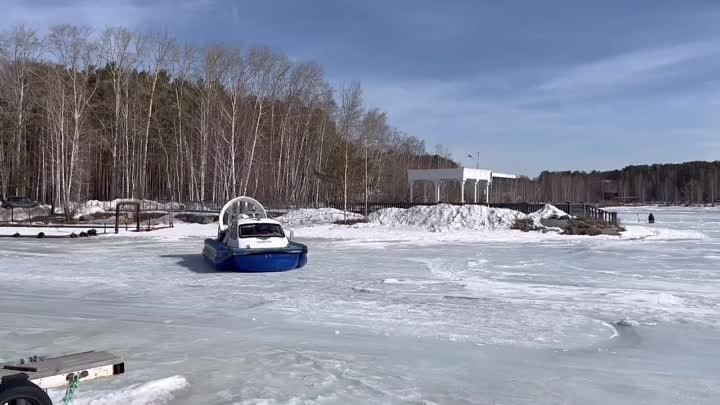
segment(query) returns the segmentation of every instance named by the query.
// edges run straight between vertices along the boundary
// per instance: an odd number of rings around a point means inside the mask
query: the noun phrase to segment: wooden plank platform
[[[90,380],[124,373],[124,363],[121,358],[110,353],[102,351],[90,351],[49,358],[35,358],[0,364],[0,378],[22,375],[27,375],[28,379],[44,389],[61,387],[68,384],[76,375],[81,381]]]

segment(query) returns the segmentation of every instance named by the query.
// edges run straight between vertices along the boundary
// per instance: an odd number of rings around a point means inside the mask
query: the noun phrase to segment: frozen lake
[[[658,222],[652,226],[636,223],[646,218],[650,208],[618,209],[630,232],[622,239],[555,236],[504,231],[458,234],[404,231],[379,227],[344,230],[329,226],[301,229],[296,233],[310,247],[309,266],[297,271],[273,274],[214,273],[201,259],[202,239],[214,233],[215,226],[195,226],[130,237],[101,237],[90,240],[0,239],[0,286],[4,294],[0,307],[0,358],[8,360],[34,353],[57,354],[94,349],[111,351],[126,358],[126,376],[82,384],[75,404],[566,404],[716,404],[720,394],[720,208],[651,208]],[[347,233],[351,240],[337,239]]]

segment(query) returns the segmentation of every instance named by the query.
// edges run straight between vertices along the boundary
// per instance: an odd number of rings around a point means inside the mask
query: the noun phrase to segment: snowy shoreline
[[[583,235],[561,235],[559,229],[545,228],[540,224],[541,219],[570,217],[552,205],[547,205],[540,211],[527,215],[511,210],[475,205],[456,206],[449,204],[439,204],[432,206],[418,206],[407,209],[387,208],[371,213],[365,222],[348,225],[334,224],[342,220],[363,220],[364,216],[331,208],[307,209],[292,210],[276,219],[293,231],[296,238],[305,239],[327,239],[353,241],[365,244],[369,243],[396,242],[419,244],[452,243],[469,243],[480,241],[530,242],[540,240],[571,240],[591,237]],[[614,240],[658,240],[703,239],[707,236],[698,231],[670,229],[659,226],[637,225],[628,223],[620,236],[598,235],[591,238]],[[97,231],[102,236],[125,237],[147,237],[171,240],[192,237],[204,238],[215,236],[217,224],[192,224],[176,220],[174,228],[137,233],[122,232],[115,236],[109,229],[104,236],[101,228]],[[49,225],[45,227],[5,227],[1,233],[11,235],[15,233],[32,236],[42,232],[48,235],[65,235],[82,230],[78,228],[65,228]],[[529,218],[537,229],[551,232],[523,232],[511,229],[516,221]],[[93,203],[87,207],[96,207]],[[94,227],[88,223],[87,228]],[[90,208],[88,212],[97,210]]]

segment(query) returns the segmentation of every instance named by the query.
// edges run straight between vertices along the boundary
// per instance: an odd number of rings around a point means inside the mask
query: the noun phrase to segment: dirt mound
[[[548,218],[540,219],[539,226],[531,217],[517,220],[513,226],[513,229],[517,229],[525,232],[533,231],[548,232],[555,232],[566,235],[587,235],[591,236],[602,235],[609,235],[618,236],[624,229],[624,228],[587,218],[577,218],[573,217],[559,218]]]

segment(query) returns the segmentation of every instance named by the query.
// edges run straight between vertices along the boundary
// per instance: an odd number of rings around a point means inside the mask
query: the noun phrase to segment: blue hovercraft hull
[[[240,272],[278,272],[287,271],[303,267],[307,262],[307,247],[301,243],[292,242],[285,248],[261,249],[250,249],[230,248],[214,239],[206,239],[202,255],[218,270]]]

